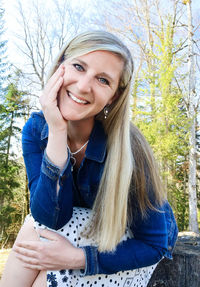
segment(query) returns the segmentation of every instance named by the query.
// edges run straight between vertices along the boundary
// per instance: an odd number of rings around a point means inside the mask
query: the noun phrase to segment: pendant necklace
[[[77,151],[73,152],[72,153],[68,145],[67,146],[67,147],[69,151],[71,161],[72,167],[71,166],[71,171],[73,171],[73,167],[75,166],[76,162],[76,158],[73,156],[77,154],[88,144],[89,140],[82,146],[81,145],[81,149],[80,147]]]

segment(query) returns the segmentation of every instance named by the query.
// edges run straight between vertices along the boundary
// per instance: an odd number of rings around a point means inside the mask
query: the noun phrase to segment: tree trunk
[[[192,18],[191,5],[191,1],[187,1],[188,21],[188,72],[189,76],[188,85],[189,111],[190,126],[189,143],[190,147],[189,156],[189,178],[188,182],[189,194],[189,230],[198,233],[199,231],[198,225],[197,206],[197,202],[196,179],[196,139],[195,128],[196,124],[195,103],[195,70],[194,63],[193,40],[193,35]]]
[[[200,238],[197,234],[193,233],[183,234],[179,233],[179,237],[175,248],[173,256],[173,260],[165,259],[161,260],[157,266],[147,287],[200,287]]]
[[[8,163],[10,152],[11,140],[13,127],[14,117],[14,113],[12,110],[11,115],[11,119],[9,128],[9,132],[7,145],[6,160],[6,166],[8,169]]]

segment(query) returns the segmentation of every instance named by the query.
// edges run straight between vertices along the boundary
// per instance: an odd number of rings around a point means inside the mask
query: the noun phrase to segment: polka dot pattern
[[[146,287],[157,264],[147,267],[133,270],[125,271],[121,271],[117,273],[109,275],[99,274],[92,276],[88,276],[80,277],[81,270],[70,270],[48,271],[47,274],[47,287],[112,287],[116,286],[125,287]],[[74,207],[72,217],[68,223],[63,227],[59,230],[57,230],[58,233],[66,237],[74,246],[79,247],[89,245],[95,245],[94,240],[90,238],[86,238],[82,236],[82,232],[86,229],[88,224],[92,222],[92,214],[91,210],[84,208]],[[124,236],[122,237],[121,241],[126,240],[132,237],[132,235],[128,229],[127,229]],[[35,221],[35,226],[36,230],[39,228],[46,228],[46,227],[36,222]],[[45,240],[42,237],[41,240]]]

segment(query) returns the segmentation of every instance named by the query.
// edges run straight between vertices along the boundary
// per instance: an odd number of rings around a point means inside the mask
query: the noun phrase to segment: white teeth
[[[88,102],[86,101],[84,101],[79,99],[74,96],[69,92],[68,93],[69,97],[74,101],[78,103],[85,104]]]

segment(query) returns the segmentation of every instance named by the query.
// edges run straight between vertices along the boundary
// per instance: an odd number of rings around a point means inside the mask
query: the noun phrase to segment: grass
[[[6,261],[8,256],[11,249],[4,249],[0,250],[0,278],[1,278],[4,267]]]

